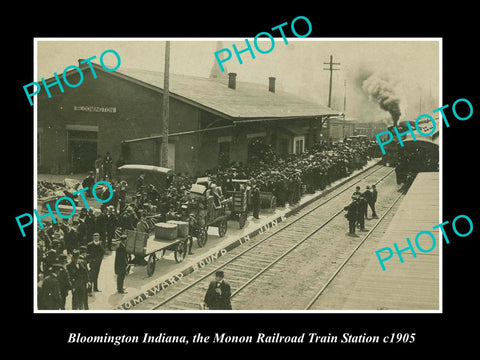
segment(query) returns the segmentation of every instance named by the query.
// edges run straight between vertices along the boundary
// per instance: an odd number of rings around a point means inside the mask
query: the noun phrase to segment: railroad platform
[[[439,229],[433,230],[432,227],[442,222],[439,210],[439,172],[429,172],[419,173],[405,196],[399,204],[386,228],[384,233],[367,240],[325,292],[314,309],[331,310],[363,310],[410,311],[415,310],[437,312],[441,311],[440,292],[441,271],[440,258],[443,244],[439,234]],[[415,244],[415,236],[422,231],[429,231],[435,235],[436,245],[432,251],[424,253],[418,250]],[[384,262],[385,270],[384,272],[374,251],[390,246],[393,251],[393,257]],[[407,247],[407,236],[415,248],[415,259],[410,249],[401,253],[405,262],[401,263],[393,245],[396,242],[400,250]],[[420,246],[427,251],[432,245],[432,241],[426,234],[419,237]],[[386,256],[386,251],[382,256]]]
[[[95,292],[89,299],[89,310],[101,312],[112,310],[123,310],[134,309],[135,305],[142,302],[149,297],[187,276],[193,272],[208,265],[232,249],[243,244],[257,235],[278,224],[297,211],[340,186],[351,178],[356,176],[376,165],[380,159],[370,159],[364,168],[354,171],[349,177],[338,180],[322,191],[304,195],[298,204],[292,206],[278,207],[273,211],[262,210],[258,220],[249,215],[244,228],[240,229],[237,221],[228,221],[228,229],[226,234],[223,238],[218,237],[217,228],[209,227],[208,232],[208,240],[203,248],[199,248],[195,240],[192,249],[194,255],[188,255],[180,264],[175,261],[173,252],[167,251],[164,256],[156,261],[156,270],[149,278],[145,266],[134,266],[125,280],[124,286],[128,292],[120,295],[116,290],[116,276],[114,272],[114,265],[115,251],[107,252],[101,266],[98,282],[98,286],[101,292]],[[71,310],[71,293],[67,299],[67,310]]]

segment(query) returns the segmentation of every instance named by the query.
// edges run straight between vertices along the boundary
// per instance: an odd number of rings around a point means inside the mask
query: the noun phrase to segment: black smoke
[[[384,74],[374,73],[362,82],[362,88],[368,95],[370,100],[375,101],[380,107],[382,109],[386,111],[390,114],[393,121],[393,125],[396,126],[402,113],[400,109],[400,98],[397,93],[396,88],[397,83],[388,76]]]

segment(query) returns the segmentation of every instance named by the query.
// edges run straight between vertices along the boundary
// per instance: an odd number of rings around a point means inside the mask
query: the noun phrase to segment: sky
[[[216,61],[214,54],[221,39],[221,47],[232,51],[232,58],[223,64],[228,72],[237,72],[237,80],[268,85],[268,77],[276,77],[276,88],[321,104],[328,105],[329,81],[330,72],[322,69],[329,67],[325,64],[333,55],[333,62],[341,63],[333,67],[340,69],[333,72],[331,108],[343,112],[346,98],[345,112],[347,117],[367,121],[391,121],[389,113],[381,109],[362,86],[364,81],[374,73],[387,80],[399,101],[402,114],[400,120],[413,120],[422,113],[429,113],[439,105],[440,42],[435,39],[409,39],[388,41],[371,39],[355,40],[350,39],[288,38],[288,45],[281,38],[275,38],[274,48],[267,54],[258,53],[253,45],[253,39],[248,38],[255,54],[255,59],[247,52],[241,54],[243,64],[239,63],[233,51],[232,43],[240,50],[246,48],[245,38],[203,39],[170,39],[170,73],[208,77]],[[60,75],[67,66],[78,65],[78,60],[96,56],[95,62],[99,62],[100,55],[106,50],[115,50],[121,57],[120,73],[122,68],[131,68],[158,71],[164,71],[165,39],[101,39],[57,39],[43,38],[37,40],[36,78],[50,78],[55,71]],[[273,45],[267,37],[258,42],[260,49],[267,50]],[[105,55],[105,64],[112,67],[117,63],[112,53]]]

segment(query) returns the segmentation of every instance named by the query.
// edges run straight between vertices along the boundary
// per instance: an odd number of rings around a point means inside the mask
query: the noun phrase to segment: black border
[[[258,332],[290,334],[309,332],[340,334],[346,332],[358,334],[381,335],[401,332],[416,333],[416,342],[409,345],[313,345],[236,345],[235,350],[297,351],[312,350],[334,352],[340,349],[376,351],[389,351],[381,354],[413,354],[420,350],[436,351],[461,345],[463,350],[474,344],[474,331],[468,327],[476,306],[475,283],[478,228],[467,238],[456,238],[443,248],[444,314],[240,314],[163,314],[159,315],[143,314],[126,315],[104,314],[32,314],[33,253],[31,232],[24,238],[20,238],[14,217],[32,208],[33,161],[33,108],[29,107],[22,87],[33,80],[33,37],[248,37],[301,15],[308,17],[313,25],[312,37],[443,37],[443,104],[451,104],[459,98],[468,98],[474,106],[474,116],[466,122],[452,120],[443,137],[443,220],[451,220],[459,214],[468,214],[476,226],[477,200],[475,170],[478,162],[475,151],[478,96],[474,89],[478,81],[478,66],[475,61],[474,8],[459,4],[446,11],[441,5],[423,11],[417,4],[341,4],[332,7],[319,3],[314,10],[278,4],[262,13],[255,7],[244,4],[184,4],[184,8],[173,10],[162,4],[152,10],[151,5],[138,5],[131,9],[119,9],[120,4],[104,8],[77,3],[72,10],[46,8],[22,13],[20,35],[5,31],[10,56],[3,67],[7,74],[4,96],[5,122],[3,153],[6,160],[4,193],[13,195],[4,206],[8,206],[6,248],[13,263],[5,273],[4,290],[8,306],[3,308],[14,315],[9,343],[30,344],[41,353],[53,347],[57,355],[73,353],[97,354],[101,353],[117,355],[133,350],[133,356],[153,356],[164,353],[207,355],[213,350],[215,355],[233,349],[233,344],[173,346],[164,345],[130,346],[67,345],[68,332],[99,335],[104,333],[141,335],[145,332],[192,336],[196,333],[211,334],[218,332],[241,335],[253,335]]]

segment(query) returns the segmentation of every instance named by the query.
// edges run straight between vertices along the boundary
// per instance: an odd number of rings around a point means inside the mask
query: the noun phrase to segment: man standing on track
[[[370,190],[370,186],[366,186],[366,191],[362,194],[365,199],[367,203],[367,207],[365,209],[365,218],[368,219],[368,204],[372,210],[372,219],[373,217],[373,212],[374,214],[372,207],[372,193]]]
[[[215,275],[216,280],[211,282],[205,296],[204,301],[205,305],[211,310],[232,310],[231,299],[230,301],[231,293],[231,288],[229,284],[224,280],[224,271],[217,271]]]
[[[359,206],[355,196],[354,198],[353,196],[353,201],[348,205],[343,208],[347,211],[347,212],[345,216],[347,219],[349,223],[349,236],[357,236],[355,233],[355,228],[358,217],[357,213],[359,212]]]

